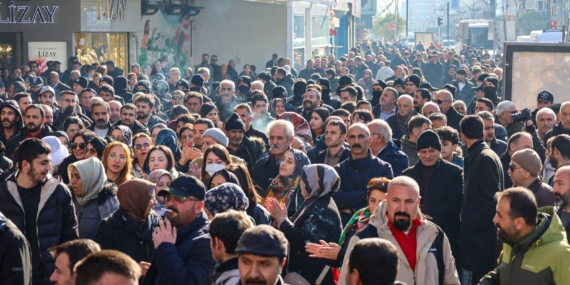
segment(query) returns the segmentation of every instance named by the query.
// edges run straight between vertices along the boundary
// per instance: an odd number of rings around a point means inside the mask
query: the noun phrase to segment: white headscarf
[[[50,145],[51,151],[52,164],[54,167],[60,165],[63,160],[70,155],[68,150],[61,142],[57,137],[53,136],[47,136],[41,139],[43,140],[43,141]]]
[[[103,188],[104,183],[107,182],[107,178],[104,167],[102,163],[98,158],[92,157],[92,158],[81,160],[73,163],[68,166],[68,175],[71,182],[72,170],[74,166],[77,169],[81,178],[82,186],[82,197],[76,197],[79,204],[83,206],[90,200],[97,198],[99,194]]]

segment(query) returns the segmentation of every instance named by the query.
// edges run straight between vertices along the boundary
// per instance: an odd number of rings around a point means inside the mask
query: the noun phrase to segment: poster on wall
[[[141,41],[138,44],[140,51],[138,61],[141,66],[149,65],[153,70],[152,76],[159,72],[166,76],[170,67],[177,67],[183,71],[187,65],[187,60],[190,49],[190,16],[166,15],[162,9],[152,16],[144,16],[142,21],[144,24],[143,32],[137,34],[137,39]],[[161,66],[156,62],[162,62]]]
[[[67,70],[67,42],[28,42],[28,63],[32,61],[37,61],[39,68],[39,73],[42,74],[47,68],[47,61],[57,61],[61,62],[61,70]]]

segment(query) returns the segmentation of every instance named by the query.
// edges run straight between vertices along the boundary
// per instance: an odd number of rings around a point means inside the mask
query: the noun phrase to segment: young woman
[[[156,141],[159,131],[163,129],[165,129],[168,127],[164,124],[157,124],[153,126],[150,133],[151,133],[152,143],[154,145],[156,145]]]
[[[86,129],[85,128],[83,121],[77,117],[69,117],[65,119],[63,127],[64,127],[64,130],[68,136],[69,137],[74,137],[75,134],[80,130]]]
[[[354,123],[361,123],[366,124],[370,122],[374,119],[374,117],[371,111],[363,109],[357,109],[352,113],[351,118],[351,122]]]
[[[201,173],[201,179],[203,183],[207,184],[208,180],[212,177],[212,175],[220,170],[224,169],[227,165],[231,163],[231,159],[229,154],[226,148],[219,144],[215,144],[206,149],[203,155],[203,161]]]
[[[112,131],[111,133],[111,137],[117,141],[121,142],[127,145],[131,145],[132,143],[132,131],[128,127],[121,125],[119,126],[115,126]]]
[[[219,112],[215,104],[209,103],[204,103],[201,107],[201,108],[199,113],[202,118],[207,118],[211,120],[217,128],[221,127],[221,123],[219,117]]]
[[[52,170],[52,176],[59,177],[58,170],[59,165],[62,163],[65,158],[69,156],[69,152],[67,148],[62,145],[61,141],[57,137],[51,136],[47,136],[41,139],[49,144],[51,149],[51,153],[50,153],[52,160],[51,162],[53,167]],[[9,164],[5,165],[2,165],[2,169],[9,169]],[[2,154],[2,158],[0,161],[4,162],[5,158]],[[0,145],[0,150],[5,146]],[[3,152],[6,150],[2,151]]]
[[[175,160],[171,150],[163,145],[156,145],[149,150],[148,154],[143,166],[143,172],[147,175],[154,171],[161,169],[168,171],[172,175],[173,179],[177,179],[180,173],[174,169],[175,164]]]
[[[117,187],[114,183],[108,183],[103,164],[96,157],[74,162],[68,166],[69,174],[69,178],[71,182],[70,187],[73,191],[75,208],[79,229],[79,238],[94,239],[96,235],[98,226],[101,221],[109,216],[119,208],[119,202],[116,197]]]
[[[67,151],[71,151],[71,145],[70,140],[66,133],[63,131],[56,131],[55,133],[54,131],[54,136],[58,138],[60,140],[64,147],[65,147],[69,150]]]
[[[75,135],[72,140],[71,149],[70,148],[72,154],[63,160],[59,167],[58,172],[60,175],[64,184],[69,184],[68,166],[72,163],[86,158],[87,142],[96,137],[95,133],[89,130],[79,130]]]
[[[273,220],[271,216],[265,207],[261,203],[261,197],[256,187],[253,182],[246,165],[242,163],[232,163],[225,168],[232,173],[238,178],[239,184],[249,200],[249,205],[246,211],[249,216],[253,217],[257,225],[264,224],[271,224]]]
[[[87,145],[86,154],[86,158],[96,157],[101,161],[103,157],[103,153],[108,143],[105,139],[97,137],[90,140]]]
[[[130,151],[127,145],[121,142],[116,141],[108,144],[103,154],[103,165],[105,166],[107,178],[111,181],[116,183],[119,186],[125,182],[133,178],[131,174],[131,170],[132,160]]]
[[[177,133],[178,139],[178,143],[181,148],[187,143],[189,144],[193,144],[193,125],[191,124],[185,124],[179,129]]]
[[[155,195],[157,195],[160,190],[166,189],[169,187],[173,180],[172,176],[169,172],[165,170],[160,169],[154,171],[147,175],[145,179],[150,182],[155,184]],[[165,201],[163,196],[156,196],[157,203],[160,205],[158,210],[155,206],[154,210],[160,217],[165,217],[166,212],[164,209],[166,208]]]
[[[143,133],[139,133],[134,136],[133,140],[132,149],[134,153],[134,158],[133,160],[131,174],[136,178],[140,178],[144,176],[143,165],[145,161],[149,151],[153,146],[151,139],[148,135]]]
[[[282,114],[286,111],[285,106],[285,102],[283,99],[279,98],[274,98],[270,103],[270,112],[273,118],[274,117],[275,117]]]
[[[327,118],[328,118],[330,114],[328,110],[323,107],[319,107],[314,109],[311,115],[311,118],[310,123],[313,139],[315,141],[317,137],[321,136],[324,132],[325,127],[324,123]]]
[[[175,132],[169,128],[167,128],[159,131],[156,141],[155,145],[161,145],[165,146],[171,150],[173,154],[175,159],[178,160],[180,159],[181,155],[180,147],[178,146],[177,137]]]
[[[245,211],[249,205],[249,202],[245,194],[238,184],[226,182],[207,191],[204,200],[204,209],[209,219],[212,220],[216,214],[225,212],[230,210]]]

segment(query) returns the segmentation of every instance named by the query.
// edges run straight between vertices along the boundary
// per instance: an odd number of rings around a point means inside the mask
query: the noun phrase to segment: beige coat
[[[412,270],[404,254],[395,238],[391,233],[386,216],[387,210],[386,201],[382,201],[371,218],[368,226],[374,226],[377,230],[378,237],[391,242],[398,248],[399,258],[398,274],[396,280],[411,285],[438,285],[438,273],[437,262],[434,254],[430,254],[429,250],[438,233],[438,228],[432,223],[421,217],[422,224],[417,229],[417,259],[415,271]],[[460,283],[447,236],[445,236],[443,245],[444,251],[443,256],[446,269],[444,277],[444,285],[459,285]],[[345,256],[338,285],[346,285],[344,280],[348,269],[348,261],[352,250],[354,246],[360,239],[358,234],[351,237]]]

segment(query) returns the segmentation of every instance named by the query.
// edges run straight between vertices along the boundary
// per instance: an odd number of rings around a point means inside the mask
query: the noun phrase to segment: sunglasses
[[[135,144],[135,149],[149,148],[150,146],[150,144],[149,143],[145,143],[143,144]]]
[[[172,99],[175,100],[181,100],[185,97],[181,96],[172,96]]]
[[[511,171],[512,172],[513,172],[517,169],[523,169],[522,167],[518,167],[518,168],[513,165],[514,164],[509,164],[509,168]]]
[[[79,147],[79,149],[84,149],[86,148],[86,144],[84,143],[73,143],[72,145],[72,149],[77,149],[75,148]]]
[[[93,155],[97,154],[97,150],[94,148],[88,148],[87,147],[86,152]]]
[[[449,100],[435,100],[435,102],[439,105],[444,103],[445,102],[449,102]]]
[[[175,201],[179,202],[183,202],[186,200],[194,201],[196,202],[200,202],[200,200],[191,198],[189,197],[183,197],[171,194],[166,194],[168,195],[164,195],[164,200],[166,201],[170,201],[174,199]]]
[[[217,59],[211,59],[212,62],[217,62]]]

